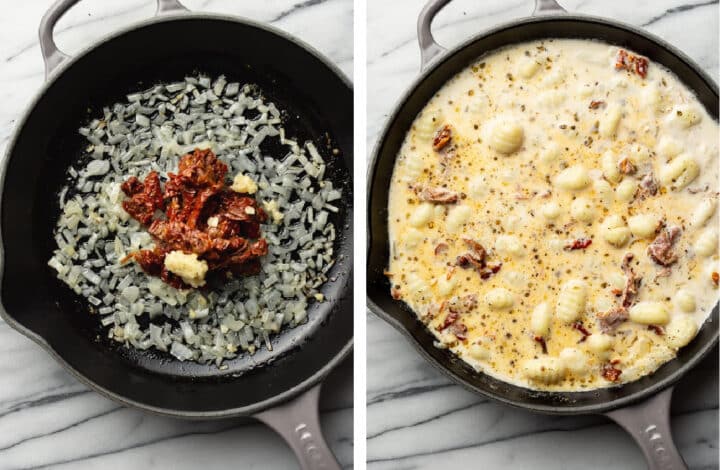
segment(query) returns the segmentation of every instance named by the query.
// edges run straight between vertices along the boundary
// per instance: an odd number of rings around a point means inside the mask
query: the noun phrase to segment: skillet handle
[[[604,413],[626,430],[634,439],[640,447],[646,459],[649,470],[687,470],[687,467],[673,441],[670,424],[670,406],[673,389],[670,387],[642,403]]]
[[[324,439],[320,428],[318,405],[321,385],[319,384],[294,399],[271,409],[258,413],[254,417],[263,422],[276,431],[288,444],[292,449],[300,463],[302,470],[342,470],[340,466]]]
[[[61,63],[70,58],[70,56],[62,52],[57,46],[54,40],[53,34],[53,30],[57,22],[70,8],[76,4],[80,0],[57,0],[49,9],[42,18],[39,29],[39,39],[41,51],[45,66],[45,74],[46,80],[50,75]],[[189,11],[177,0],[157,0],[156,16],[167,13]]]
[[[434,58],[447,51],[440,45],[434,39],[431,29],[431,24],[434,18],[441,9],[448,4],[451,0],[429,0],[422,9],[418,17],[417,28],[418,41],[421,54],[421,71],[424,71]]]
[[[535,16],[543,14],[558,14],[568,12],[555,0],[535,0],[535,8],[531,16]]]
[[[424,71],[435,58],[447,50],[438,44],[433,37],[431,29],[431,24],[434,18],[441,9],[448,4],[451,0],[429,0],[425,5],[419,15],[417,25],[417,31],[418,39],[421,55],[421,71]],[[553,14],[566,13],[566,10],[555,0],[535,0],[535,8],[532,15],[535,16],[543,14]]]

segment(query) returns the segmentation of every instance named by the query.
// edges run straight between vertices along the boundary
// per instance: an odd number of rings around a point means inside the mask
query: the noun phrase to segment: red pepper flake
[[[534,341],[538,342],[540,345],[544,354],[546,354],[548,353],[547,346],[545,339],[541,336],[534,336]]]
[[[589,109],[593,109],[593,110],[597,109],[601,107],[605,107],[605,101],[601,100],[592,100],[589,106]]]
[[[617,296],[615,297],[620,297],[623,293],[623,291],[621,289],[613,288],[611,291],[613,295]]]
[[[575,240],[565,245],[564,249],[569,251],[573,250],[584,249],[588,247],[592,244],[592,239],[588,238],[580,238]]]
[[[438,152],[442,150],[450,141],[452,137],[452,133],[451,129],[449,125],[444,125],[436,134],[433,140],[433,149]]]
[[[715,287],[718,287],[720,280],[720,274],[717,272],[712,272],[711,277],[713,284],[714,282]]]
[[[648,325],[647,329],[652,331],[658,335],[661,336],[665,335],[664,334],[664,330],[661,326],[655,325]]]
[[[617,54],[615,66],[615,70],[626,70],[636,74],[642,78],[646,78],[649,63],[648,59],[628,53],[627,51],[620,49]]]
[[[622,372],[621,370],[616,368],[611,364],[605,364],[602,369],[602,374],[605,379],[612,382],[617,382]]]
[[[577,343],[581,343],[588,339],[586,338],[592,334],[586,329],[582,323],[578,321],[572,324],[572,328],[580,332],[583,336]]]

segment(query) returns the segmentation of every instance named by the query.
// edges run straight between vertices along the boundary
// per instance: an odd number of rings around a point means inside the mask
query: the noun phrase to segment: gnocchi
[[[541,207],[541,212],[544,217],[549,221],[553,221],[559,217],[561,213],[561,209],[557,202],[552,201],[545,204]]]
[[[679,140],[669,136],[662,136],[659,141],[657,145],[657,151],[659,155],[667,160],[669,160],[673,158],[681,153],[683,149],[682,145]]]
[[[521,146],[523,142],[524,136],[523,128],[517,123],[509,121],[500,121],[495,123],[491,132],[489,141],[491,148],[502,154],[509,155],[517,151]]]
[[[714,198],[707,198],[703,199],[694,211],[692,216],[691,223],[694,226],[702,226],[706,222],[716,213],[717,209],[717,200]]]
[[[540,68],[541,64],[534,58],[529,57],[525,57],[520,61],[518,69],[518,73],[521,77],[525,79],[529,79],[535,75]]]
[[[626,244],[630,237],[631,233],[624,220],[621,216],[615,215],[611,215],[606,218],[601,228],[603,237],[608,243],[617,247],[621,247]]]
[[[709,257],[713,255],[717,252],[718,238],[717,230],[713,228],[709,228],[701,232],[696,241],[694,247],[695,253],[702,257]]]
[[[459,205],[449,210],[446,221],[446,226],[447,230],[451,233],[455,233],[468,221],[472,214],[472,209],[465,205]]]
[[[434,215],[434,208],[432,204],[428,203],[421,203],[410,216],[409,221],[410,225],[417,228],[421,227],[425,225],[430,222]]]
[[[508,256],[513,256],[517,257],[522,256],[523,252],[523,248],[521,242],[517,237],[510,235],[502,235],[497,238],[495,245],[495,249],[501,254]]]
[[[696,303],[694,295],[690,291],[683,289],[679,289],[675,296],[675,301],[677,305],[683,312],[688,313],[693,313],[696,309]]]
[[[665,334],[667,338],[667,344],[673,348],[678,349],[688,344],[695,336],[698,330],[697,325],[690,315],[676,315],[672,320],[665,328]]]
[[[532,313],[531,322],[531,330],[534,335],[542,337],[547,336],[550,331],[550,327],[552,319],[552,311],[548,303],[544,302],[537,305]]]
[[[633,200],[637,191],[638,187],[637,181],[631,178],[627,178],[618,185],[616,189],[616,198],[620,201],[625,202],[629,202]]]
[[[608,105],[607,109],[601,118],[598,128],[599,135],[605,138],[613,138],[617,131],[622,115],[622,107],[616,103]]]
[[[590,179],[587,171],[585,167],[581,165],[574,165],[560,172],[556,177],[555,184],[562,189],[569,190],[581,190],[587,187],[590,183]]]
[[[627,222],[629,229],[633,236],[640,238],[646,238],[654,236],[659,227],[660,221],[656,216],[649,214],[640,214],[629,217]]]
[[[587,299],[587,287],[585,283],[579,280],[573,280],[567,282],[562,288],[556,306],[556,315],[560,321],[567,323],[573,322],[579,319],[584,312]]]
[[[606,359],[610,354],[611,350],[613,346],[613,337],[606,334],[592,334],[587,338],[586,343],[588,349],[594,354],[601,359]]]
[[[641,301],[631,307],[628,312],[630,320],[636,323],[648,325],[664,325],[668,323],[670,319],[669,311],[664,303],[652,301]]]
[[[567,372],[580,376],[585,375],[589,373],[588,360],[587,355],[582,351],[576,348],[565,348],[559,352],[559,359],[562,361],[563,365]]]
[[[438,129],[441,127],[444,120],[442,112],[438,110],[425,110],[419,120],[418,118],[415,124],[415,133],[419,138],[430,142],[434,137]]]
[[[596,213],[593,202],[587,198],[579,197],[571,203],[571,213],[572,217],[581,222],[588,223],[592,222],[596,215]]]
[[[695,105],[678,105],[670,111],[669,119],[671,123],[687,129],[699,123],[702,119],[702,115]]]
[[[502,288],[496,288],[489,291],[486,295],[485,299],[487,304],[493,309],[497,310],[501,310],[508,309],[513,306],[514,302],[514,297],[512,293],[506,289]]]
[[[622,179],[622,175],[618,167],[618,157],[613,151],[609,150],[602,154],[601,161],[601,166],[603,173],[604,178],[608,181],[612,183],[618,183]]]
[[[564,376],[566,372],[564,361],[558,358],[550,357],[542,357],[535,359],[527,360],[523,365],[523,371],[525,376],[532,381],[537,381],[547,383],[555,383],[561,380]]]
[[[661,168],[659,175],[660,182],[666,186],[676,190],[680,190],[684,188],[694,180],[699,174],[700,168],[696,161],[688,154],[682,154],[677,157]]]

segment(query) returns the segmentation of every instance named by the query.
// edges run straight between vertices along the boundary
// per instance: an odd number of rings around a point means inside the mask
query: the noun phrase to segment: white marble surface
[[[370,469],[502,468],[523,469],[570,469],[583,468],[624,469],[644,468],[641,452],[621,429],[604,418],[592,417],[567,418],[536,415],[490,402],[453,384],[419,357],[401,335],[369,312],[367,319],[367,385],[368,389],[367,454]],[[419,60],[415,29],[416,19],[423,2],[419,0],[368,0],[368,150],[372,149],[376,138],[395,102],[418,74]],[[699,0],[587,1],[560,0],[569,10],[610,17],[643,26],[677,46],[696,60],[717,80],[718,74],[718,3]],[[685,380],[675,391],[672,422],[676,443],[692,469],[718,468],[718,350]],[[530,14],[532,10],[531,0],[456,0],[438,15],[433,30],[438,41],[449,47],[490,26]]]
[[[198,469],[290,469],[299,468],[288,447],[269,428],[248,420],[192,422],[161,418],[122,407],[88,390],[65,372],[35,344],[15,332],[0,320],[0,469],[56,468],[61,469]],[[305,40],[336,62],[348,76],[352,76],[352,0],[278,0],[258,2],[243,2],[232,0],[183,0],[190,9],[241,15],[272,24]],[[0,154],[4,154],[13,126],[43,81],[43,68],[37,38],[37,26],[52,0],[27,0],[20,2],[2,1],[0,20],[0,120]],[[108,32],[152,15],[155,9],[153,0],[82,0],[57,26],[57,42],[64,51],[72,53]],[[352,467],[352,361],[351,357],[328,379],[321,398],[322,420],[326,436],[339,459],[346,468]]]

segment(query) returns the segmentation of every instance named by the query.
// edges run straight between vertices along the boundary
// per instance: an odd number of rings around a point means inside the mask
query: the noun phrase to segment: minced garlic
[[[285,215],[279,211],[278,207],[277,202],[273,200],[274,201],[263,201],[263,206],[265,210],[270,216],[275,224],[278,224],[282,222]]]
[[[234,178],[231,187],[232,190],[239,193],[252,194],[256,193],[258,189],[257,184],[250,177],[240,173],[238,173]]]
[[[198,260],[197,254],[187,254],[181,251],[171,251],[166,256],[164,262],[165,267],[172,273],[177,275],[187,284],[196,288],[205,285],[205,276],[208,270],[208,265],[206,261],[202,260]]]

